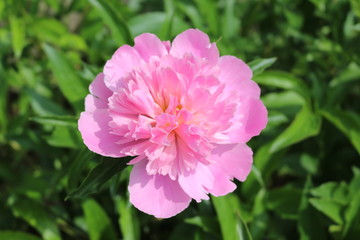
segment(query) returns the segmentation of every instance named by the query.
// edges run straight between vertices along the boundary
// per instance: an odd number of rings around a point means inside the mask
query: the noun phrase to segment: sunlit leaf
[[[116,196],[115,201],[116,207],[119,214],[119,224],[122,234],[124,240],[137,240],[141,239],[140,236],[140,223],[135,210],[133,206],[132,206],[127,198],[122,198],[124,197]]]
[[[115,240],[116,238],[115,232],[113,228],[112,227],[111,221],[102,207],[93,199],[88,199],[83,202],[82,206],[84,213],[89,235],[90,236],[90,240],[100,240],[104,239],[109,240]]]
[[[49,45],[44,44],[43,48],[46,54],[50,61],[50,65],[53,72],[61,90],[63,94],[74,106],[79,111],[83,109],[83,103],[84,99],[87,94],[87,88],[85,83],[80,77],[73,67],[62,53]]]
[[[14,197],[9,200],[9,204],[15,216],[21,218],[37,230],[42,236],[46,240],[61,240],[60,233],[56,224],[55,219],[47,210],[44,205],[27,198],[21,197]]]
[[[211,198],[215,208],[220,226],[222,234],[223,240],[239,240],[252,239],[250,233],[246,224],[243,220],[241,216],[241,212],[239,204],[240,204],[237,196],[232,194],[228,194],[228,195],[220,197],[213,197]]]
[[[15,55],[18,59],[21,55],[24,47],[26,43],[26,40],[25,23],[23,19],[14,15],[11,15],[9,19],[11,32],[12,40],[12,45]]]
[[[292,123],[276,138],[271,147],[270,151],[275,152],[280,150],[291,145],[299,142],[305,139],[310,137],[315,136],[319,133],[321,124],[321,119],[319,115],[315,113],[311,112],[311,110],[304,106],[298,113]]]
[[[107,1],[101,0],[89,0],[89,1],[95,8],[99,13],[104,22],[106,23],[111,30],[112,34],[118,45],[129,44],[131,44],[133,40],[132,39],[131,35],[127,26],[123,19],[120,18],[117,14],[115,10],[116,9],[111,8],[111,7]]]
[[[248,63],[249,66],[253,72],[253,76],[255,76],[261,73],[266,69],[270,67],[274,64],[277,59],[274,57],[275,58],[257,59]]]

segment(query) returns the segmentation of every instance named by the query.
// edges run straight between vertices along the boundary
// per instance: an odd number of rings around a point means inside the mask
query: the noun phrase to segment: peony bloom
[[[252,70],[241,60],[232,56],[219,56],[219,52],[215,43],[211,43],[207,35],[197,29],[190,29],[176,36],[172,43],[159,40],[155,35],[146,33],[136,37],[134,47],[126,45],[120,47],[106,64],[103,73],[99,74],[90,86],[90,93],[85,100],[85,112],[82,112],[78,124],[84,142],[90,150],[102,155],[113,157],[137,156],[127,164],[133,165],[128,189],[130,193],[130,202],[140,210],[159,218],[167,218],[175,215],[184,210],[194,198],[198,202],[209,199],[208,194],[219,196],[232,192],[237,186],[231,181],[235,178],[243,182],[251,170],[252,162],[252,151],[246,144],[252,137],[258,135],[267,123],[267,111],[260,99],[260,89],[252,79]]]

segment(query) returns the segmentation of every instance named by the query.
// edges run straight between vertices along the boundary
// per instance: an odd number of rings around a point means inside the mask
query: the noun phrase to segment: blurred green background
[[[360,0],[186,0],[108,0],[0,0],[0,240],[121,239],[131,240],[142,239],[223,239],[227,240],[246,239],[360,239],[360,6]],[[172,39],[179,33],[188,28],[197,28],[209,34],[212,41],[216,41],[222,55],[234,55],[249,63],[262,90],[262,98],[269,111],[269,124],[260,136],[249,142],[255,153],[253,170],[245,183],[237,182],[238,188],[234,193],[197,204],[193,202],[188,209],[174,218],[163,220],[153,218],[133,208],[128,202],[127,183],[130,169],[124,165],[124,160],[104,159],[86,149],[77,130],[77,119],[83,108],[88,86],[117,48],[124,43],[132,44],[133,37],[144,32],[152,32],[164,40]]]

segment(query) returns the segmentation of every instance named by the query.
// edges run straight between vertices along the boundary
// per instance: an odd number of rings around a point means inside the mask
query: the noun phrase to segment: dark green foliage
[[[47,0],[1,0],[0,5],[0,239],[8,240],[109,239],[197,239],[360,239],[360,4],[358,0],[185,0],[71,0],[67,1]],[[144,32],[155,33],[164,40],[169,40],[185,29],[194,27],[206,32],[217,44],[222,55],[234,55],[243,59],[254,70],[254,80],[262,87],[262,98],[269,111],[269,124],[262,134],[250,141],[254,154],[254,169],[244,183],[237,182],[238,188],[234,193],[197,204],[193,202],[187,210],[172,219],[160,220],[139,212],[128,201],[127,185],[131,167],[126,167],[127,159],[105,159],[89,151],[84,145],[77,129],[77,120],[83,108],[88,86],[117,48],[123,44],[131,44],[135,36]]]

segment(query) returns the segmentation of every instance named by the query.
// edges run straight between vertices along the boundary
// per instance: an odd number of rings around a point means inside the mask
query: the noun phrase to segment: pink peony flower
[[[90,86],[90,93],[85,100],[85,112],[82,112],[78,124],[84,142],[90,150],[102,155],[112,157],[137,156],[128,163],[133,165],[128,189],[130,193],[130,202],[140,210],[159,218],[167,218],[175,215],[187,208],[193,198],[198,202],[209,199],[208,194],[219,196],[235,191],[236,185],[231,181],[235,178],[243,182],[251,170],[252,162],[252,151],[246,144],[253,136],[258,135],[267,123],[267,110],[259,99],[260,89],[252,79],[252,70],[241,60],[232,56],[220,56],[215,43],[211,43],[207,35],[197,29],[190,29],[176,36],[172,43],[160,41],[155,35],[146,33],[136,37],[134,47],[126,45],[120,47],[106,64],[103,73],[99,74]]]

